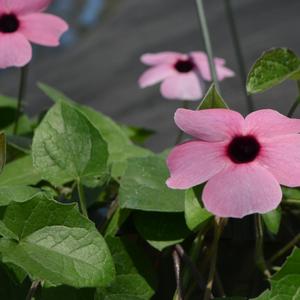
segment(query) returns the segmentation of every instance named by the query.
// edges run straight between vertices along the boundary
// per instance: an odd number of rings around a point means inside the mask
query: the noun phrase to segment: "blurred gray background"
[[[63,45],[58,48],[49,48],[35,47],[34,56],[30,69],[26,111],[33,115],[49,107],[51,103],[37,88],[36,83],[40,81],[58,88],[77,101],[89,105],[123,123],[154,129],[158,134],[149,140],[148,146],[157,151],[173,144],[176,136],[176,128],[173,121],[173,115],[180,102],[164,100],[160,95],[158,86],[140,90],[137,84],[138,78],[146,68],[139,61],[140,55],[146,52],[156,52],[169,50],[178,51],[205,50],[199,26],[194,0],[55,0],[50,10],[64,17],[69,22],[71,30],[63,37]],[[263,51],[273,47],[286,46],[300,54],[299,30],[300,16],[300,0],[232,0],[248,71],[254,61]],[[223,81],[221,85],[222,93],[232,109],[245,113],[246,107],[228,25],[222,0],[204,0],[215,55],[225,58],[229,67],[236,71],[237,77]],[[286,113],[296,96],[296,88],[292,82],[288,82],[270,91],[254,97],[256,108],[271,107]],[[17,68],[0,71],[0,93],[12,96],[17,94],[19,75]]]

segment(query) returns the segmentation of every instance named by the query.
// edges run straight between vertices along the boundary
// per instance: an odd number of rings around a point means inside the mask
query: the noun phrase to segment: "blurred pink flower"
[[[20,67],[25,65],[32,59],[32,49],[30,42],[46,46],[55,46],[59,45],[59,39],[64,32],[69,28],[65,21],[58,17],[50,14],[43,13],[43,10],[46,9],[51,2],[51,0],[0,0],[0,68],[5,68],[13,66]]]
[[[184,109],[177,109],[175,116],[175,122],[180,129],[196,139],[174,147],[166,161],[171,175],[167,182],[168,187],[175,189],[187,189],[208,181],[203,189],[202,200],[207,210],[220,217],[234,217],[239,218],[254,213],[265,213],[274,209],[279,205],[282,195],[280,184],[290,187],[300,186],[300,125],[300,120],[288,118],[273,110],[267,109],[254,112],[248,115],[245,119],[237,112],[224,109],[212,109],[196,111]]]
[[[155,54],[145,54],[141,57],[141,61],[145,64],[151,66],[151,68],[143,73],[139,80],[140,87],[143,88],[162,82],[161,87],[161,93],[166,99],[189,100],[197,100],[201,99],[204,93],[204,81],[212,81],[207,55],[203,52],[192,52],[188,54],[184,54],[173,52],[162,52]],[[234,76],[234,72],[226,67],[225,66],[225,60],[221,58],[214,58],[218,79],[220,81],[228,77]]]

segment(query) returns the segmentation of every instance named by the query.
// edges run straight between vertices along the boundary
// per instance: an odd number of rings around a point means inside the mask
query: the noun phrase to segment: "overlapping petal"
[[[220,217],[231,217],[240,218],[253,213],[266,213],[276,208],[280,203],[282,196],[280,185],[272,174],[263,167],[255,163],[247,164],[233,165],[218,174],[209,180],[205,186],[202,196],[203,202],[207,210]]]
[[[221,171],[229,162],[224,156],[224,143],[210,143],[199,141],[193,141],[185,143],[174,148],[169,155],[167,161],[171,176],[167,181],[167,185],[171,188],[180,189],[186,189],[202,183]]]
[[[153,67],[149,69],[143,73],[139,80],[139,84],[141,88],[147,87],[160,82],[170,76],[172,76],[176,73],[175,69],[168,65],[162,64],[164,65],[158,65]]]
[[[203,88],[202,83],[194,72],[190,72],[188,73],[177,73],[176,75],[166,78],[163,82],[161,86],[161,92],[164,97],[168,99],[194,100],[199,100],[203,95]]]
[[[141,56],[141,62],[142,62],[147,65],[154,66],[152,65],[167,64],[175,64],[178,59],[182,59],[187,58],[187,55],[184,55],[180,53],[167,51],[168,52],[152,53],[147,53]]]
[[[207,55],[203,52],[192,52],[191,55],[204,80],[209,81],[213,80],[212,79],[209,64]],[[225,62],[225,60],[221,58],[215,58],[214,61],[216,69],[218,80],[222,80],[229,77],[233,77],[235,74],[233,71],[228,68],[224,66]]]
[[[264,109],[262,110],[256,111],[248,115],[245,120],[246,132],[257,135],[259,137],[268,137],[284,135],[295,133],[300,133],[300,119],[292,119],[285,116],[274,110],[270,109]]]
[[[261,141],[262,147],[262,154],[258,157],[258,161],[264,166],[273,174],[280,184],[287,186],[292,187],[300,186],[300,135],[296,134],[291,135],[279,136],[267,139]]]
[[[51,46],[59,46],[59,40],[62,34],[68,29],[68,25],[65,21],[58,17],[50,14],[40,13],[34,13],[26,15],[20,17],[21,24],[19,32],[21,32],[28,40],[32,42],[40,45]]]
[[[30,44],[26,38],[22,34],[18,33],[11,34],[0,34],[0,68],[5,68],[13,66],[20,67],[24,66],[31,60],[32,56],[32,48]]]
[[[242,134],[243,130],[244,118],[238,113],[234,111],[226,109],[211,109],[195,111],[186,109],[177,109],[175,116],[175,122],[179,128],[188,134],[201,140],[213,142],[227,140],[231,138],[235,135]]]
[[[52,1],[53,0],[0,0],[0,11],[9,12],[14,12],[20,14],[24,14],[42,11],[47,8]]]

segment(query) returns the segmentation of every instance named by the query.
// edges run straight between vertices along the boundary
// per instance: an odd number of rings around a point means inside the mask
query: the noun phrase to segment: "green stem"
[[[212,77],[214,83],[219,93],[220,93],[220,89],[219,84],[217,77],[217,74],[215,66],[213,53],[212,49],[210,36],[208,27],[204,8],[203,4],[203,0],[196,0],[198,14],[201,28],[203,36],[205,46],[208,57],[210,70]]]
[[[177,286],[173,299],[176,300],[183,300],[182,286],[181,281],[181,266],[179,254],[177,253],[176,249],[174,249],[172,255],[173,259],[174,267],[176,282],[176,288]]]
[[[17,111],[16,112],[15,122],[13,130],[14,135],[15,133],[16,135],[18,131],[19,119],[21,115],[22,107],[22,103],[25,97],[26,91],[28,74],[29,68],[29,64],[26,65],[19,70],[21,70],[20,75],[20,81],[18,95]]]
[[[296,82],[297,84],[298,96],[288,112],[287,116],[290,117],[292,117],[294,114],[300,103],[300,80],[297,80]]]
[[[300,233],[299,233],[287,244],[281,249],[270,258],[268,262],[269,265],[275,261],[282,256],[293,247],[299,242],[300,242]]]
[[[300,200],[294,199],[285,199],[287,200],[283,200],[282,203],[282,204],[293,205],[300,206]]]
[[[78,180],[77,183],[77,187],[79,199],[79,203],[80,209],[83,215],[87,217],[88,217],[88,215],[86,205],[86,200],[83,187],[81,183],[80,184],[80,180]]]
[[[263,232],[262,219],[261,215],[257,214],[255,216],[256,242],[256,254],[255,252],[256,258],[256,262],[257,266],[265,276],[269,278],[271,275],[269,270],[268,270],[266,262],[264,256],[264,251],[263,247],[264,243],[263,236]]]
[[[200,289],[203,290],[205,289],[205,284],[203,280],[202,281],[202,276],[200,272],[200,270],[198,270],[198,261],[200,254],[201,256],[201,251],[203,247],[205,237],[207,233],[211,226],[210,222],[208,222],[208,224],[200,229],[194,241],[193,242],[189,255],[191,261],[195,266],[199,275],[199,280],[195,283],[195,281],[191,281],[191,283],[189,287],[188,284],[190,280],[190,269],[185,269],[183,273],[183,286],[184,290],[188,287],[186,294],[186,299],[190,299],[190,297],[193,291],[196,286],[196,283],[198,284]]]
[[[219,241],[226,221],[226,219],[216,218],[214,230],[214,238],[212,246],[212,250],[210,266],[208,278],[207,282],[204,296],[203,300],[207,300],[211,299],[212,291],[214,280],[216,269],[217,258],[218,248]]]
[[[243,83],[243,91],[245,95],[246,102],[248,111],[249,113],[253,111],[254,110],[254,106],[252,97],[247,92],[245,87],[246,87],[247,74],[245,65],[246,66],[242,50],[238,32],[236,24],[231,3],[231,0],[225,0],[225,8],[229,26],[230,31],[232,38],[236,58],[238,63],[239,71],[242,83]]]
[[[33,281],[31,286],[27,294],[26,299],[26,300],[30,300],[34,298],[36,292],[40,286],[41,282],[40,280],[37,280]]]

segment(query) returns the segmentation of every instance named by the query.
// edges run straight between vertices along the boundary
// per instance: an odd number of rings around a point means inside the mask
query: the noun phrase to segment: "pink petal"
[[[168,156],[167,163],[171,175],[166,184],[171,188],[178,189],[186,189],[195,186],[204,182],[218,173],[224,168],[228,161],[224,155],[224,150],[225,146],[224,143],[210,143],[199,141],[191,141],[175,147]]]
[[[211,81],[212,79],[211,77],[209,64],[207,55],[203,52],[192,52],[191,55],[199,70],[203,78],[207,81]],[[233,71],[228,68],[224,66],[225,62],[225,60],[221,58],[215,58],[214,61],[216,69],[218,80],[222,80],[229,77],[233,77],[235,74]]]
[[[295,133],[300,133],[300,119],[291,119],[281,114],[274,110],[268,109],[264,109],[262,110],[256,111],[248,115],[245,120],[246,122],[246,128],[247,132],[257,135],[261,137],[270,137],[274,136],[290,134]]]
[[[233,165],[218,174],[209,180],[204,189],[202,197],[203,203],[207,210],[220,217],[230,217],[241,218],[247,215],[255,213],[266,213],[276,208],[280,203],[282,196],[280,185],[271,173],[266,169],[255,163],[247,164]]]
[[[53,0],[0,0],[0,3],[1,11],[3,10],[7,12],[14,12],[18,13],[23,14],[42,11],[43,10],[47,8],[52,1]]]
[[[161,92],[164,97],[168,99],[189,100],[199,100],[203,95],[203,83],[197,75],[193,71],[188,73],[179,73],[171,77],[166,78],[163,82],[161,86]]]
[[[300,186],[300,135],[296,134],[292,134],[290,135],[282,136],[266,139],[261,140],[262,148],[260,156],[258,157],[258,161],[266,167],[273,174],[280,184],[292,187]]]
[[[142,62],[147,65],[151,65],[168,64],[175,64],[178,59],[182,59],[187,58],[187,55],[175,52],[162,52],[158,53],[148,53],[141,56],[141,62]]]
[[[227,109],[209,109],[196,111],[192,110],[184,109],[177,109],[175,116],[175,122],[179,128],[188,134],[201,140],[209,141],[211,142],[228,140],[229,139],[236,135],[243,134],[243,130],[244,118],[237,112]]]
[[[147,87],[155,84],[163,80],[172,75],[176,74],[176,72],[174,68],[168,65],[159,65],[157,66],[151,67],[151,68],[143,73],[139,80],[139,84],[141,88]]]
[[[30,44],[26,38],[22,34],[18,33],[14,33],[12,34],[0,34],[0,68],[14,67],[21,67],[27,64],[31,60],[32,56],[32,49]]]
[[[42,45],[49,46],[59,46],[59,40],[62,34],[68,29],[68,25],[65,21],[58,17],[50,14],[40,13],[35,13],[26,15],[20,17],[21,26],[19,31],[27,37],[31,42]]]

